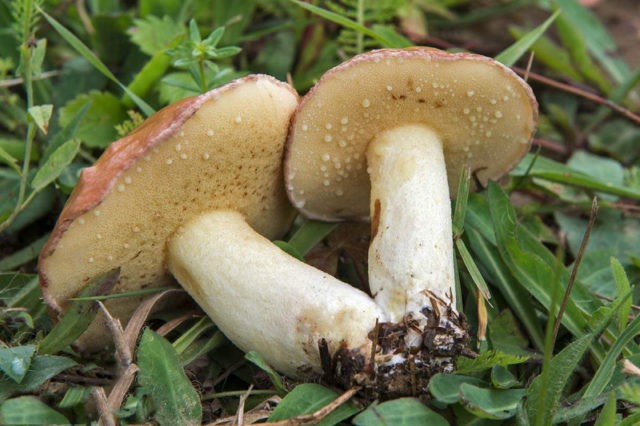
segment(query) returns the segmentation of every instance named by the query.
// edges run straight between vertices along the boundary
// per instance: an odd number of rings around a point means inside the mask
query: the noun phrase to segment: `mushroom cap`
[[[290,86],[266,75],[254,75],[237,80],[215,90],[172,104],[150,117],[132,133],[113,143],[93,166],[84,170],[39,258],[40,283],[45,300],[55,317],[64,312],[72,298],[94,277],[116,267],[121,267],[121,274],[113,292],[120,293],[175,284],[165,265],[166,242],[182,223],[200,213],[217,209],[238,210],[256,231],[269,238],[275,238],[287,230],[294,215],[282,186],[282,155],[291,117],[298,102],[298,95]],[[80,349],[97,350],[111,339],[100,338],[107,332],[103,325],[94,323],[80,342]],[[140,297],[130,297],[106,304],[113,316],[126,321],[140,302]]]
[[[450,186],[454,192],[461,171],[466,165],[481,184],[501,176],[515,166],[528,150],[537,122],[537,103],[530,87],[507,67],[490,58],[470,53],[451,53],[429,48],[409,48],[405,49],[382,49],[359,55],[327,72],[301,101],[293,121],[285,154],[285,179],[288,196],[296,208],[307,217],[323,220],[363,219],[368,218],[370,185],[366,161],[366,147],[376,136],[385,130],[409,124],[422,124],[435,131],[442,143]]]

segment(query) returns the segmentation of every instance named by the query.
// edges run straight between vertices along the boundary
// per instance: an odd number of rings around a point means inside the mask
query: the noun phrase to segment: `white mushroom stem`
[[[341,347],[360,350],[364,354],[371,353],[371,342],[367,337],[378,321],[387,321],[383,311],[364,293],[290,256],[253,230],[239,213],[230,211],[217,211],[199,216],[182,227],[168,244],[168,268],[187,291],[235,345],[244,351],[257,350],[274,368],[292,377],[321,373],[318,345],[320,339],[325,339],[332,355]]]
[[[369,251],[369,271],[370,289],[377,302],[393,322],[400,322],[409,313],[414,317],[426,307],[433,308],[443,315],[446,305],[455,310],[455,288],[450,198],[446,168],[441,141],[435,132],[423,125],[404,125],[381,133],[368,145],[367,156],[371,185],[372,240]],[[432,307],[432,302],[438,299],[438,306]]]

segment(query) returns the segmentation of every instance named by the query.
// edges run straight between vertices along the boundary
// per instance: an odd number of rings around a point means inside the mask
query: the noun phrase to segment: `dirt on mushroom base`
[[[332,357],[328,352],[326,342],[321,341],[318,348],[322,363],[323,373],[322,377],[311,377],[309,370],[301,369],[300,376],[309,381],[318,380],[328,385],[347,389],[355,386],[361,388],[360,394],[367,400],[386,400],[408,396],[428,398],[428,387],[431,377],[438,373],[449,373],[455,370],[457,357],[472,353],[468,348],[469,338],[467,322],[463,314],[459,314],[443,301],[432,299],[434,309],[426,306],[422,311],[423,318],[417,319],[408,314],[401,323],[386,322],[377,324],[376,328],[369,333],[369,339],[375,343],[375,349],[368,358],[361,350],[342,346]],[[420,336],[420,344],[409,343],[410,335],[417,332]],[[441,307],[447,312],[440,312]]]

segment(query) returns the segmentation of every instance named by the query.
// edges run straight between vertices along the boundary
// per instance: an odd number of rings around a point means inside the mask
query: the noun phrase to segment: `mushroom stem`
[[[231,341],[244,351],[256,350],[276,369],[292,377],[303,378],[322,374],[323,368],[318,349],[323,338],[327,343],[329,354],[336,354],[339,349],[353,349],[360,354],[371,354],[371,343],[367,335],[377,324],[386,320],[385,314],[366,294],[290,256],[252,229],[241,214],[233,211],[215,211],[198,216],[183,226],[170,240],[168,246],[168,266],[173,275]]]
[[[446,167],[441,140],[435,132],[423,125],[405,125],[382,132],[368,145],[367,156],[371,185],[372,239],[369,251],[369,271],[370,289],[376,301],[394,322],[401,322],[409,312],[416,318],[426,307],[444,312],[448,306],[455,311],[455,291],[451,211]],[[439,306],[433,307],[435,301]]]

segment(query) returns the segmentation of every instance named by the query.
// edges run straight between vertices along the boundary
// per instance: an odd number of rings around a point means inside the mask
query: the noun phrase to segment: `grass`
[[[0,5],[0,424],[89,423],[101,417],[103,424],[154,422],[162,424],[238,423],[395,425],[434,424],[638,424],[640,420],[640,349],[636,340],[640,325],[637,313],[640,240],[640,103],[637,90],[640,72],[629,65],[635,58],[621,59],[615,28],[607,27],[605,1],[598,9],[586,9],[576,0],[492,2],[438,0],[432,2],[340,0],[308,2],[279,0],[217,1],[60,2],[52,0],[10,0]],[[118,271],[100,277],[75,299],[65,319],[52,326],[40,296],[35,261],[82,168],[91,165],[109,143],[131,130],[155,110],[186,96],[219,86],[241,75],[259,72],[290,80],[302,94],[327,70],[354,54],[376,47],[405,47],[415,44],[458,50],[466,48],[496,58],[529,79],[540,104],[540,122],[531,153],[501,182],[470,194],[463,178],[454,211],[454,229],[463,309],[471,327],[477,358],[460,357],[454,374],[439,374],[431,380],[428,394],[382,402],[367,402],[351,391],[294,382],[272,370],[258,353],[244,354],[230,344],[212,322],[193,309],[150,315],[151,307],[176,290],[162,289],[150,295],[123,329],[115,319],[111,328],[116,351],[87,358],[70,346],[100,309]],[[337,261],[340,279],[366,287],[366,229],[348,224],[338,226],[299,220],[280,247],[299,257],[322,262]]]

